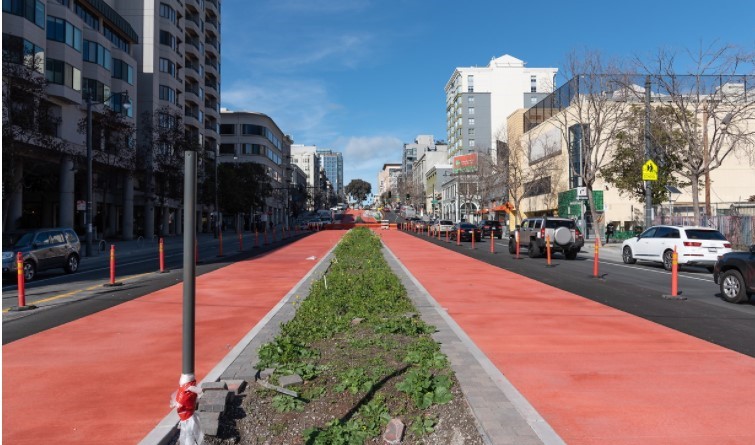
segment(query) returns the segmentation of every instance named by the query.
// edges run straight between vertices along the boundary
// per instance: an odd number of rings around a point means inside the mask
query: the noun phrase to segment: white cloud
[[[343,153],[344,163],[344,179],[345,185],[349,183],[351,179],[362,179],[372,184],[373,193],[376,193],[377,181],[377,175],[385,163],[392,163],[399,162],[403,146],[403,142],[398,137],[387,135],[381,136],[355,136],[338,138],[334,143],[332,148]]]
[[[222,106],[234,111],[254,111],[266,114],[274,120],[284,133],[292,135],[296,141],[315,141],[335,138],[337,134],[325,123],[333,112],[340,109],[339,105],[330,100],[328,92],[321,82],[309,79],[273,79],[254,82],[238,80],[229,86],[224,86],[222,93]]]

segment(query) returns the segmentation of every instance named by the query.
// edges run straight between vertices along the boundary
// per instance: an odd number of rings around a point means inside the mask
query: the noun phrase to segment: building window
[[[75,4],[75,11],[78,16],[89,26],[94,29],[98,31],[100,30],[99,20],[96,15],[91,12],[88,8],[84,7],[78,0]]]
[[[94,79],[82,78],[82,97],[86,99],[90,97],[93,102],[105,102],[105,99],[112,97],[110,87]]]
[[[46,68],[45,73],[47,81],[52,84],[64,85],[77,91],[81,91],[82,83],[81,71],[74,67],[60,60],[52,59],[46,59]]]
[[[470,139],[469,142],[469,147],[475,147],[475,141],[474,139]]]
[[[26,66],[27,68],[35,70],[41,73],[45,73],[45,58],[44,49],[20,37],[7,34],[2,34],[3,56],[3,62],[13,63]]]
[[[69,46],[80,52],[82,51],[82,33],[80,29],[74,26],[65,20],[51,16],[47,16],[47,39],[67,44]]]
[[[235,133],[235,125],[233,124],[221,124],[220,127],[220,134],[223,135],[234,135]]]
[[[475,96],[468,96],[468,102],[469,104],[473,104],[475,101]]]
[[[159,10],[159,16],[168,20],[174,24],[176,23],[176,12],[173,8],[168,5],[164,3],[160,3]]]
[[[468,128],[468,135],[473,136],[475,133],[475,129],[473,128]]]
[[[468,110],[468,114],[470,115],[474,114],[475,110],[474,107],[469,107]]]
[[[469,118],[468,121],[468,125],[475,125],[475,118]]]
[[[160,85],[159,88],[159,99],[167,101],[173,104],[177,103],[176,102],[176,95],[174,90],[168,86]]]
[[[469,75],[467,76],[468,92],[474,92],[474,77],[473,75]]]
[[[111,70],[112,64],[112,57],[110,51],[98,43],[92,41],[84,40],[84,61],[86,62],[95,63],[103,67],[108,70]]]
[[[176,68],[174,63],[168,59],[160,58],[159,61],[159,71],[165,73],[169,74],[171,77],[176,78]]]
[[[173,36],[170,32],[164,31],[160,31],[160,44],[168,46],[172,49],[176,50],[176,41],[175,36]]]
[[[222,143],[220,144],[219,153],[221,154],[234,155],[236,154],[235,149],[235,144],[231,143]]]
[[[133,68],[125,62],[119,59],[113,59],[113,73],[112,77],[118,79],[124,80],[133,86]]]
[[[3,0],[3,11],[15,15],[22,17],[43,29],[45,28],[45,3],[40,0]]]
[[[110,105],[112,109],[116,112],[129,117],[133,117],[133,107],[124,107],[124,104],[128,103],[130,99],[125,96],[121,94],[114,94],[110,100]]]
[[[535,75],[531,75],[530,77],[531,87],[531,91],[532,93],[536,93],[537,91],[537,78]]]
[[[123,38],[114,30],[108,26],[104,25],[103,35],[115,46],[126,53],[130,53],[130,44],[127,40]]]

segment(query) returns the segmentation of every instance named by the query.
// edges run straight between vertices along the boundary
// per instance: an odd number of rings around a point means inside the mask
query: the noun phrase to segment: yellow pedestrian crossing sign
[[[642,181],[658,181],[658,168],[656,164],[652,160],[648,160],[642,167]]]

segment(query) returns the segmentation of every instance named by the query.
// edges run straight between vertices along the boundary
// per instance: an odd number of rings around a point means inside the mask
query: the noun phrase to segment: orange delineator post
[[[519,259],[520,257],[520,236],[518,230],[516,233],[515,231],[516,250],[516,259]]]
[[[594,253],[594,258],[593,275],[596,279],[598,277],[599,269],[599,241],[597,237],[595,240]]]
[[[674,251],[672,255],[672,275],[671,296],[673,297],[678,295],[678,254],[675,245],[674,247]]]
[[[238,233],[239,245],[239,250],[240,252],[243,251],[243,237],[241,232]]]
[[[490,252],[494,254],[495,253],[494,236],[493,232],[491,229],[490,241],[491,239],[490,248]]]
[[[471,233],[471,248],[474,249],[475,249],[475,237],[476,239],[474,228]]]
[[[161,273],[165,272],[164,248],[164,239],[160,237],[159,244],[159,261],[160,271]]]
[[[551,250],[549,237],[547,234],[545,238],[546,248],[547,266],[551,266]]]
[[[17,266],[17,274],[18,296],[18,305],[20,308],[26,306],[25,295],[25,286],[24,265],[23,256],[22,252],[17,252],[17,258],[16,256]]]
[[[460,246],[460,238],[461,230],[459,229],[457,229],[457,246]]]
[[[441,234],[440,227],[438,227],[436,231],[437,233],[437,239],[440,240],[441,238]]]
[[[115,245],[111,244],[110,255],[110,282],[105,286],[119,286],[123,284],[115,281],[115,269],[116,265],[115,258]]]
[[[446,241],[447,243],[450,242],[449,238],[449,234],[450,230],[447,229],[446,232]]]

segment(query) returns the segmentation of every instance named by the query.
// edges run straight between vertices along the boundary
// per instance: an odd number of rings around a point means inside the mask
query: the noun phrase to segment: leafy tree
[[[688,180],[691,186],[695,220],[700,221],[699,189],[701,181],[705,181],[705,214],[711,215],[709,178],[710,172],[720,167],[727,157],[735,153],[748,160],[752,166],[755,162],[755,129],[752,124],[755,114],[755,103],[747,86],[754,81],[752,76],[736,75],[739,65],[752,66],[754,55],[737,49],[729,45],[718,46],[714,44],[694,52],[688,52],[689,59],[684,61],[684,70],[691,74],[682,76],[677,74],[680,70],[677,54],[661,50],[646,62],[638,61],[641,70],[647,73],[658,92],[669,99],[668,105],[672,112],[670,116],[674,129],[686,140],[679,156],[681,167],[677,172]]]
[[[248,212],[252,209],[257,209],[264,206],[266,198],[271,197],[272,189],[269,177],[266,173],[264,165],[254,163],[232,164],[225,163],[218,165],[218,193],[219,207],[229,214]]]
[[[642,167],[645,162],[645,108],[634,104],[627,118],[627,126],[617,133],[614,158],[601,172],[607,183],[614,185],[620,193],[644,202],[646,197],[642,172]],[[662,105],[653,108],[650,135],[654,151],[652,157],[658,166],[658,181],[651,181],[651,187],[653,204],[659,204],[668,200],[668,192],[665,186],[683,187],[690,184],[678,179],[674,174],[681,169],[682,164],[680,155],[685,143],[685,138],[679,129],[673,127],[673,111],[668,106]]]
[[[358,202],[362,203],[367,197],[371,192],[371,184],[368,182],[361,179],[353,179],[345,188],[346,193],[356,198]]]

